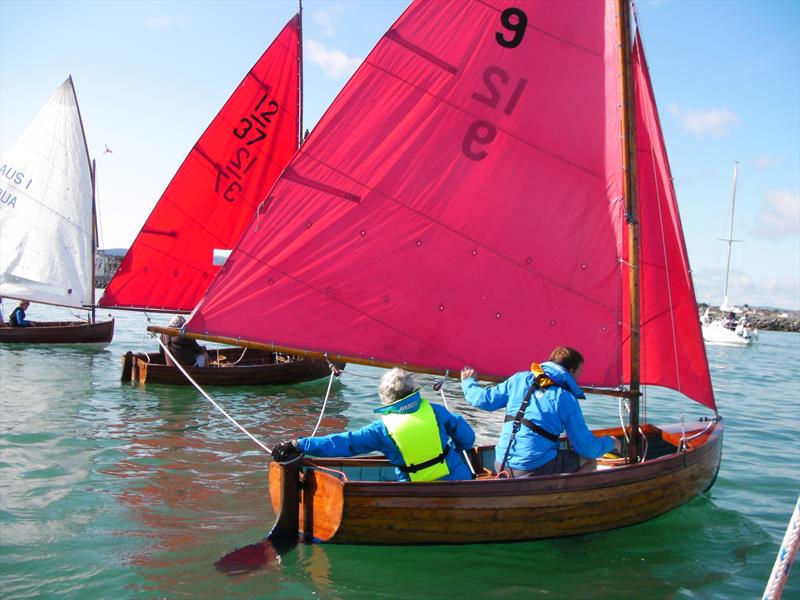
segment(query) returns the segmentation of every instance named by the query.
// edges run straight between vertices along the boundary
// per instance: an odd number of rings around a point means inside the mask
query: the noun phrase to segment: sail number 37
[[[472,94],[473,99],[493,109],[500,110],[506,115],[512,114],[527,84],[527,79],[521,78],[515,83],[506,70],[496,65],[490,65],[484,70],[482,80],[485,89],[480,89]],[[497,134],[497,127],[489,120],[479,119],[469,125],[462,142],[462,150],[466,157],[475,161],[483,160],[489,153],[481,147],[492,142]],[[521,43],[526,31],[528,19],[524,11],[515,7],[509,7],[500,14],[500,24],[506,31],[495,31],[495,40],[501,47],[509,49],[517,48]]]

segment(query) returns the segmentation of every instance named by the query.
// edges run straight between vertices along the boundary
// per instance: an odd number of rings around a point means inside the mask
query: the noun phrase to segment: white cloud
[[[698,136],[704,136],[721,137],[726,135],[732,127],[739,124],[740,120],[737,114],[730,110],[721,108],[701,109],[692,109],[682,110],[677,104],[669,104],[668,111],[675,116],[686,129]]]
[[[307,39],[304,44],[305,56],[320,67],[328,78],[335,79],[351,75],[363,60],[359,58],[350,57],[340,50],[333,49],[329,49],[323,44],[312,39]]]
[[[786,190],[770,190],[766,194],[758,213],[752,231],[755,236],[764,239],[779,239],[784,237],[800,235],[800,195]]]
[[[146,20],[146,26],[151,29],[167,29],[175,27],[179,27],[184,28],[188,26],[189,22],[189,18],[185,16],[166,16],[155,17],[151,17]]]
[[[729,285],[729,296],[730,302],[736,305],[764,306],[796,310],[800,309],[800,278],[787,276],[757,278],[737,270],[732,270]],[[713,305],[719,305],[722,301],[724,282],[724,273],[714,269],[706,268],[692,273],[698,302],[707,302]]]
[[[782,158],[778,157],[770,156],[759,156],[754,159],[755,164],[757,168],[763,170],[779,164],[782,162]]]
[[[322,32],[327,36],[333,36],[335,33],[336,20],[345,13],[342,4],[336,3],[321,9],[317,10],[312,13],[312,20],[322,28]]]

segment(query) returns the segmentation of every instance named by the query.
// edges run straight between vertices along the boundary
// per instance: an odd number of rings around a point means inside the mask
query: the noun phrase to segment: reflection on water
[[[761,593],[800,486],[800,335],[764,333],[754,348],[709,347],[709,359],[721,414],[725,417],[725,445],[720,476],[712,492],[654,521],[614,531],[550,541],[466,546],[382,547],[300,545],[261,571],[233,577],[217,572],[212,565],[225,552],[260,539],[275,520],[267,495],[267,457],[190,387],[122,385],[119,381],[120,355],[126,350],[156,350],[156,343],[142,334],[147,320],[139,314],[117,313],[117,334],[108,350],[0,347],[0,588],[7,597],[268,597],[272,598],[521,597],[573,598],[578,597],[663,598],[752,597]],[[269,445],[310,433],[319,415],[327,380],[285,387],[210,389],[215,399],[258,438]],[[360,427],[373,420],[380,370],[350,365],[333,389],[320,434]],[[647,418],[656,423],[695,419],[708,411],[670,391],[647,390]],[[483,413],[464,405],[457,380],[450,378],[446,386],[448,404],[475,426],[480,442],[494,443],[503,415]],[[581,404],[590,426],[613,426],[619,421],[617,400],[591,396]],[[436,378],[419,377],[426,398],[441,401],[430,388]],[[784,598],[799,598],[796,573]],[[37,317],[50,318],[47,307],[37,307]]]

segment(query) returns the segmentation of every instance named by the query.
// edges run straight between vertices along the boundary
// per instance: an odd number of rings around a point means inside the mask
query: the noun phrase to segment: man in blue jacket
[[[9,319],[9,325],[12,327],[27,327],[34,326],[32,322],[26,320],[26,311],[30,305],[30,301],[23,300],[13,311]]]
[[[466,400],[474,406],[489,411],[506,408],[506,417],[496,449],[497,471],[504,470],[513,477],[522,477],[591,470],[596,468],[595,459],[614,449],[621,450],[621,442],[612,436],[595,437],[585,423],[577,398],[586,398],[576,381],[583,366],[583,357],[578,351],[567,347],[557,347],[550,355],[548,362],[532,365],[532,370],[517,373],[496,386],[484,388],[477,383],[475,369],[466,365],[461,373],[462,387]],[[574,450],[559,450],[558,436],[565,431]],[[522,415],[518,414],[527,397],[527,405]],[[516,419],[518,432],[513,432]]]
[[[356,431],[333,434],[322,437],[302,438],[277,444],[272,452],[273,459],[284,464],[299,459],[305,454],[321,457],[347,457],[379,451],[395,466],[398,481],[469,480],[473,475],[462,457],[462,451],[472,448],[476,435],[462,417],[454,415],[438,404],[432,404],[422,398],[411,374],[396,367],[382,377],[379,389],[379,395],[383,406],[375,410],[382,418]]]

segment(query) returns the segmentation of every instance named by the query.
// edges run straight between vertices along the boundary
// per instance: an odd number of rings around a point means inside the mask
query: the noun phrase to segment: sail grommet
[[[365,230],[361,230],[360,232],[361,238],[366,237],[366,232]]]
[[[553,326],[555,326],[556,322],[555,318],[550,320],[550,325]]]
[[[444,304],[440,304],[438,308],[440,312],[441,311],[444,311],[445,307]]]
[[[581,268],[582,270],[586,270],[588,267],[587,263],[581,263]]]
[[[418,248],[422,246],[423,243],[421,239],[417,239],[416,241],[416,245]]]
[[[145,273],[149,272],[149,268],[150,267],[146,266],[143,268],[143,272]]]
[[[331,287],[328,287],[324,288],[324,293],[328,296],[332,296],[333,292],[332,288]]]
[[[530,265],[531,263],[532,265],[533,260],[531,256],[528,256],[526,259],[526,264]]]
[[[473,249],[471,252],[472,256],[477,256],[478,251],[476,250],[478,249]]]
[[[272,286],[273,284],[274,286],[275,280],[273,278],[269,278],[268,281],[268,285]]]
[[[495,319],[500,319],[502,317],[502,313],[501,312],[497,312],[495,316],[497,318]]]
[[[312,227],[312,223],[311,222],[307,222],[306,225],[306,229],[310,229]]]

